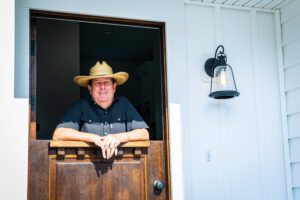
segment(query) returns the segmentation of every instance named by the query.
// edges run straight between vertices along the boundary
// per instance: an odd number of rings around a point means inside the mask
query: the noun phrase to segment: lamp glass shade
[[[232,70],[230,66],[226,65],[222,65],[215,67],[212,79],[211,86],[211,92],[209,96],[216,99],[225,99],[234,97],[239,95],[239,93],[237,91],[236,87]]]

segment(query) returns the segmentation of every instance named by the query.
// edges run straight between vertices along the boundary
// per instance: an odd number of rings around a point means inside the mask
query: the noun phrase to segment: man
[[[134,107],[125,97],[114,97],[116,87],[125,83],[129,76],[126,72],[113,73],[112,69],[104,60],[101,65],[98,61],[90,70],[90,76],[78,76],[74,78],[74,82],[83,87],[87,87],[91,96],[91,99],[81,99],[72,106],[70,110],[66,112],[64,116],[56,128],[53,135],[53,140],[66,140],[92,142],[101,148],[103,157],[108,159],[117,154],[117,148],[120,143],[139,140],[149,140],[149,134],[147,130],[148,126],[143,120]]]

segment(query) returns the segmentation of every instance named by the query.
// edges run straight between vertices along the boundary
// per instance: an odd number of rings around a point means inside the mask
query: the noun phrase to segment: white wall
[[[1,46],[0,51],[1,62],[0,69],[0,109],[1,113],[0,118],[0,131],[1,139],[0,152],[2,152],[0,164],[1,166],[0,175],[1,179],[0,184],[0,199],[26,199],[27,191],[27,183],[28,139],[28,99],[14,99],[14,47],[15,43],[14,32],[15,15],[14,8],[15,6],[14,1],[10,1],[0,0],[0,42]]]
[[[294,200],[300,200],[300,140],[300,81],[299,77],[300,71],[300,58],[299,54],[300,50],[300,1],[294,0],[288,5],[281,9],[282,42],[284,72],[285,82],[285,89],[286,111],[287,129],[288,127],[287,142],[288,153],[289,159],[285,161],[287,162],[287,166],[290,166],[290,178],[291,180],[289,186],[292,193],[291,195]]]
[[[189,86],[189,124],[190,130],[189,141],[184,145],[194,153],[189,156],[191,171],[188,184],[193,188],[187,199],[202,199],[211,200],[220,199],[241,200],[266,199],[279,200],[286,199],[283,149],[282,145],[279,84],[277,56],[275,14],[271,12],[264,12],[217,7],[203,6],[195,4],[187,4],[185,8],[186,18],[187,63]],[[227,100],[216,100],[208,98],[210,83],[203,70],[203,66],[207,58],[214,57],[214,52],[218,44],[224,45],[228,63],[233,67],[238,89],[241,94],[238,98]],[[206,159],[207,154],[210,154],[211,160]]]
[[[127,6],[128,2],[124,3],[115,1],[78,0],[71,3],[67,0],[46,0],[42,1],[34,0],[16,0],[16,69],[27,72],[22,76],[18,76],[24,84],[20,89],[25,96],[28,87],[29,51],[29,8],[66,12],[149,20],[166,22],[166,28],[168,91],[170,122],[171,167],[172,195],[173,199],[240,200],[266,199],[279,200],[285,199],[285,188],[283,151],[281,135],[280,102],[276,45],[275,20],[274,13],[231,9],[188,4],[184,4],[182,0],[152,1],[131,0],[130,4],[135,6]],[[14,30],[13,26],[7,27],[5,19],[10,19],[12,25],[14,21],[13,4],[1,3],[1,19],[1,39],[5,38],[7,47],[1,55],[7,55],[5,59],[7,67],[1,67],[1,80],[0,89],[5,89],[5,93],[1,94],[1,109],[10,115],[1,118],[1,122],[6,124],[0,127],[1,134],[6,134],[6,141],[17,141],[13,145],[14,152],[5,155],[9,164],[1,165],[1,188],[0,199],[7,199],[6,195],[13,195],[10,199],[26,199],[27,154],[28,122],[28,99],[15,100],[13,96],[14,68],[13,58],[14,44],[13,36]],[[207,97],[209,90],[209,83],[203,72],[203,64],[207,58],[212,57],[218,44],[224,44],[229,63],[233,68],[238,88],[241,93],[240,97],[224,101],[216,101]],[[12,118],[18,120],[18,126],[10,127]],[[6,144],[1,147],[2,152],[10,146]],[[19,188],[19,193],[12,192],[12,188]],[[206,160],[206,155],[210,153],[211,161]]]

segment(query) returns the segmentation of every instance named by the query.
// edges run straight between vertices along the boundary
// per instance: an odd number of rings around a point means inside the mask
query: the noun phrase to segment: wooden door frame
[[[160,29],[161,49],[161,60],[162,72],[161,76],[162,90],[163,116],[163,136],[165,152],[165,159],[166,179],[167,183],[166,192],[167,199],[171,199],[171,191],[170,168],[169,133],[168,99],[167,84],[166,52],[166,48],[165,23],[163,22],[146,21],[142,20],[130,19],[107,17],[91,15],[87,15],[68,13],[53,12],[38,10],[30,10],[30,68],[29,72],[30,82],[29,95],[30,93],[29,106],[29,114],[30,118],[29,123],[29,140],[37,140],[36,135],[36,68],[37,70],[36,61],[36,27],[35,18],[38,17],[53,18],[65,20],[71,20],[91,22],[95,22],[113,24],[120,24],[136,26],[145,27],[154,27]],[[29,172],[28,174],[28,184],[29,182]],[[29,170],[30,166],[28,166],[28,172]],[[29,193],[29,186],[28,188],[28,195]],[[30,151],[30,144],[29,149]]]

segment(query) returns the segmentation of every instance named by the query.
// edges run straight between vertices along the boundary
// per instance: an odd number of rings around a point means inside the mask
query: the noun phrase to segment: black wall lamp
[[[215,56],[214,58],[210,58],[206,60],[204,68],[207,75],[211,77],[211,81],[210,92],[209,97],[217,99],[226,99],[236,97],[240,95],[240,94],[237,90],[235,81],[233,73],[231,66],[227,64],[227,58],[225,53],[224,52],[224,47],[220,44],[215,51]]]

